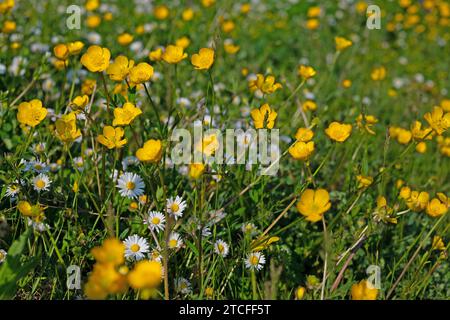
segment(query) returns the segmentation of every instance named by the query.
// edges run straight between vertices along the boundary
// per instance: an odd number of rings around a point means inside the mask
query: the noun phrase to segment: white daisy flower
[[[171,249],[176,249],[180,248],[183,244],[182,238],[181,238],[180,234],[176,232],[172,232],[169,237],[168,243],[168,247]]]
[[[128,172],[121,175],[117,183],[117,187],[120,189],[119,192],[122,197],[132,198],[136,198],[143,194],[144,192],[145,185],[141,177],[134,173],[130,173]]]
[[[49,166],[51,172],[55,173],[56,172],[60,169],[61,166],[57,163],[51,163]]]
[[[256,270],[258,271],[262,269],[264,264],[265,264],[266,260],[264,256],[261,252],[253,252],[248,254],[245,260],[245,264],[246,268],[252,270]]]
[[[214,210],[209,213],[209,219],[210,219],[209,223],[211,224],[215,224],[219,222],[226,217],[226,212],[222,210]]]
[[[5,196],[12,198],[15,198],[19,193],[21,189],[19,184],[18,183],[15,183],[8,185],[6,189]]]
[[[33,179],[33,189],[39,192],[44,191],[48,191],[51,183],[52,182],[49,177],[45,174],[41,173]]]
[[[82,172],[84,169],[84,161],[82,157],[76,157],[74,158],[73,159],[73,164],[76,169],[80,172]]]
[[[129,166],[134,166],[139,164],[139,159],[134,156],[126,156],[122,161],[123,170],[126,171]]]
[[[86,148],[85,152],[84,150],[84,155],[88,157],[90,157],[94,156],[94,150],[91,148]]]
[[[123,242],[125,246],[125,258],[137,261],[142,259],[145,258],[145,254],[149,252],[149,247],[148,243],[146,239],[137,235],[132,235],[127,238]]]
[[[145,219],[144,224],[147,224],[149,228],[153,231],[163,231],[165,226],[165,217],[161,212],[155,211],[150,211],[148,216],[146,220]]]
[[[214,251],[219,255],[225,258],[228,254],[229,252],[229,248],[228,244],[224,241],[220,239],[216,241],[214,245]]]
[[[44,152],[46,147],[46,143],[45,142],[41,142],[39,143],[33,144],[31,148],[31,151],[35,153],[35,154],[39,154]]]
[[[7,254],[7,252],[5,250],[1,249],[0,250],[0,264],[4,262],[6,258]]]
[[[251,236],[255,235],[257,232],[257,227],[252,223],[244,223],[241,228],[242,232],[245,234],[249,234]]]
[[[48,167],[46,163],[39,161],[28,161],[30,162],[24,161],[25,165],[24,171],[28,171],[32,170],[38,173],[44,173],[48,172],[50,168]]]
[[[189,294],[192,292],[191,285],[191,283],[185,278],[181,277],[175,279],[175,290],[180,293],[183,294]]]
[[[163,261],[162,260],[162,256],[160,252],[159,251],[155,249],[156,250],[154,250],[150,253],[148,255],[149,260],[159,262]]]
[[[182,197],[176,196],[175,200],[171,197],[172,198],[167,199],[167,204],[166,206],[168,213],[172,215],[175,219],[176,220],[181,217],[182,217],[184,211],[186,207],[186,203],[187,202],[183,201]]]

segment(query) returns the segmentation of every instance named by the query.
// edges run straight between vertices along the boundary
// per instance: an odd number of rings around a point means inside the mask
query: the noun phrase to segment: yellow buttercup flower
[[[450,112],[448,112],[444,114],[444,110],[440,107],[435,106],[430,114],[430,112],[429,112],[424,115],[425,120],[427,121],[430,126],[437,135],[442,135],[450,126]]]
[[[310,78],[316,75],[316,72],[313,67],[310,66],[300,65],[298,69],[298,75],[305,79],[305,80]]]
[[[406,203],[407,207],[413,211],[418,212],[422,211],[427,207],[429,199],[429,194],[426,192],[412,191],[408,199],[406,199]]]
[[[120,34],[117,38],[118,43],[123,46],[127,46],[128,45],[133,41],[134,37],[130,34],[125,32],[125,33]]]
[[[158,20],[163,20],[169,17],[170,11],[168,7],[164,5],[159,5],[155,7],[153,13]]]
[[[351,288],[351,296],[352,300],[376,300],[377,298],[378,293],[378,289],[374,288],[367,280],[363,280],[356,284],[353,284]]]
[[[342,51],[347,48],[349,47],[353,44],[352,41],[349,40],[343,37],[335,37],[335,46],[337,51]]]
[[[152,66],[144,62],[143,62],[130,69],[129,76],[129,77],[131,84],[135,85],[137,84],[141,84],[148,81],[153,77],[154,71]]]
[[[450,112],[450,99],[443,99],[440,104],[441,108],[446,112]]]
[[[75,55],[79,54],[84,47],[84,43],[80,41],[75,41],[67,44],[67,45],[70,55]]]
[[[206,70],[210,69],[214,61],[214,50],[209,48],[201,48],[198,54],[193,54],[191,58],[191,62],[197,70]]]
[[[14,32],[16,29],[16,22],[11,20],[5,20],[2,27],[2,32],[6,34],[8,34]]]
[[[93,11],[97,9],[100,5],[100,0],[87,0],[85,4],[85,7],[87,11]]]
[[[358,175],[356,178],[358,183],[358,188],[366,188],[370,186],[373,182],[373,177],[369,176]]]
[[[307,15],[308,18],[316,18],[320,16],[322,11],[321,7],[317,6],[313,6],[313,7],[308,8]]]
[[[105,240],[102,245],[103,246],[95,247],[90,251],[98,263],[106,264],[110,264],[116,266],[122,265],[125,261],[124,257],[125,251],[125,246],[122,242],[115,238],[111,238]]]
[[[318,19],[312,18],[314,19],[308,19],[306,22],[306,28],[309,30],[316,30],[318,29],[320,25],[320,21]]]
[[[352,125],[350,124],[342,124],[338,122],[332,122],[325,131],[326,135],[331,139],[338,142],[343,142],[348,139],[352,131]]]
[[[185,53],[183,48],[178,46],[172,45],[167,46],[167,47],[162,55],[162,59],[166,62],[172,64],[176,64],[178,63],[187,57],[187,54]]]
[[[152,289],[157,287],[161,283],[162,277],[162,267],[159,262],[153,261],[143,260],[145,261],[139,261],[135,266],[133,270],[128,273],[128,281],[131,287],[138,290],[147,289]]]
[[[381,66],[381,67],[374,68],[371,73],[371,76],[372,80],[376,81],[380,81],[384,79],[385,79],[386,75],[387,72],[385,67]]]
[[[213,5],[214,3],[215,5],[215,0],[203,0],[201,1],[203,6],[205,7],[209,7]]]
[[[131,103],[128,102],[124,104],[122,108],[115,108],[114,111],[114,115],[113,126],[120,126],[129,125],[135,118],[141,114],[142,114],[142,111]]]
[[[420,142],[416,145],[415,149],[417,152],[422,154],[426,152],[427,148],[427,146],[425,142],[422,141]]]
[[[432,249],[435,250],[444,251],[446,249],[442,237],[438,236],[434,236],[433,238],[432,245]]]
[[[379,121],[378,120],[375,116],[371,115],[365,115],[361,114],[357,117],[356,121],[358,129],[362,129],[372,135],[375,135],[375,133],[372,128],[374,124],[375,124]]]
[[[102,134],[97,137],[97,141],[109,149],[118,148],[120,148],[127,143],[127,139],[123,139],[125,133],[123,128],[119,127],[115,128],[111,126],[105,126],[103,129],[103,134]]]
[[[437,217],[441,216],[447,212],[448,210],[448,205],[440,200],[439,198],[434,198],[427,204],[426,208],[426,212],[429,216],[433,217]]]
[[[88,105],[89,101],[89,96],[87,95],[84,95],[80,96],[76,96],[72,101],[72,106],[71,104],[72,109],[76,110],[77,111],[83,111],[86,106]]]
[[[175,41],[175,45],[183,48],[184,49],[185,49],[189,46],[191,42],[189,38],[185,36],[183,36]]]
[[[210,135],[205,135],[201,141],[197,144],[195,149],[199,152],[200,152],[208,156],[212,155],[219,149],[220,143],[218,139],[216,134],[208,134]]]
[[[282,86],[281,84],[275,82],[275,77],[269,74],[266,78],[265,76],[261,74],[257,74],[257,78],[256,79],[249,82],[249,90],[253,92],[259,89],[262,92],[266,94],[270,94],[283,87]]]
[[[149,59],[152,61],[158,61],[162,60],[163,49],[161,48],[157,48],[149,53]]]
[[[88,48],[87,52],[82,55],[81,60],[82,65],[86,67],[89,71],[94,72],[101,72],[107,69],[109,65],[110,61],[110,51],[106,48],[104,48],[94,45]]]
[[[64,115],[59,119],[55,122],[56,131],[56,135],[61,141],[65,143],[69,143],[81,136],[81,131],[76,126],[76,116],[74,112]]]
[[[96,80],[92,79],[87,79],[83,81],[81,89],[82,93],[83,94],[90,95],[92,94],[94,89],[96,85]]]
[[[121,273],[111,264],[106,264],[98,263],[94,265],[93,271],[90,274],[87,282],[84,289],[84,292],[89,299],[96,299],[94,300],[104,299],[110,294],[116,294],[125,292],[127,288],[127,280],[126,276]]]
[[[15,1],[13,0],[2,0],[4,1],[0,2],[0,13],[4,14],[8,12],[14,7],[15,3]]]
[[[158,163],[161,159],[162,153],[162,144],[160,140],[157,140],[151,139],[145,142],[143,147],[138,149],[136,153],[136,157],[142,162]]]
[[[229,33],[233,31],[235,27],[235,23],[234,22],[230,20],[227,20],[222,23],[222,31],[225,33]]]
[[[17,118],[20,123],[26,125],[33,127],[37,126],[47,115],[47,109],[42,106],[42,102],[38,99],[34,99],[28,102],[22,102],[18,107],[18,111]]]
[[[295,292],[295,299],[298,300],[302,300],[305,294],[306,290],[306,288],[301,286],[297,288]]]
[[[59,44],[55,46],[53,50],[55,57],[61,60],[65,60],[69,57],[70,53],[68,46],[64,44]]]
[[[17,208],[19,211],[23,216],[33,218],[33,220],[37,221],[41,221],[45,218],[44,214],[44,210],[47,208],[38,203],[39,204],[32,205],[27,201],[19,201],[17,205]]]
[[[205,169],[205,165],[202,163],[191,163],[189,166],[189,177],[193,179],[198,179],[204,173]]]
[[[88,27],[93,29],[99,26],[101,22],[101,17],[97,15],[89,15],[86,20],[86,24]]]
[[[224,43],[223,47],[226,53],[227,52],[229,54],[235,54],[240,50],[240,46],[239,45],[235,45],[232,41],[224,41]]]
[[[314,151],[314,143],[313,141],[305,142],[301,141],[297,141],[291,146],[290,146],[288,150],[291,155],[294,159],[299,160],[305,161],[306,160],[311,156]]]
[[[422,123],[419,121],[414,121],[414,122],[411,127],[411,133],[413,138],[417,141],[421,141],[425,139],[429,140],[432,139],[432,135],[430,134],[432,130],[432,128],[426,128],[422,129]]]
[[[301,214],[305,216],[307,221],[316,222],[322,219],[324,213],[330,209],[331,205],[329,197],[329,193],[324,189],[319,189],[315,190],[311,189],[306,189],[302,194],[298,203],[297,204],[297,209]]]
[[[273,109],[272,110],[268,104],[264,104],[258,109],[253,109],[251,112],[251,116],[253,120],[255,128],[258,129],[266,128],[271,129],[274,127],[274,124],[277,117],[277,114]]]
[[[411,189],[409,187],[405,186],[403,186],[400,190],[399,197],[405,200],[409,199],[411,195]]]
[[[129,60],[126,56],[121,55],[117,57],[116,57],[113,63],[108,66],[106,70],[106,72],[112,81],[123,81],[127,77],[134,65],[134,61],[133,60]]]
[[[303,142],[307,142],[311,140],[314,136],[314,132],[310,129],[306,128],[299,128],[296,133],[295,136],[296,140]]]
[[[315,111],[317,109],[317,105],[314,101],[310,100],[306,100],[302,105],[303,112],[304,111]]]
[[[183,9],[182,15],[182,19],[185,21],[191,21],[193,19],[194,15],[194,10],[192,8],[188,8],[184,10]]]

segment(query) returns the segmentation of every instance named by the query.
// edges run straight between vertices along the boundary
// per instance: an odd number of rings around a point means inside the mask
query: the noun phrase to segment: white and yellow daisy
[[[165,217],[161,212],[155,211],[150,211],[148,217],[145,219],[144,224],[147,224],[149,228],[153,231],[160,232],[158,231],[163,231],[165,226]]]
[[[125,258],[137,261],[142,259],[145,258],[145,254],[149,252],[149,247],[148,243],[146,239],[137,235],[133,235],[128,237],[123,242],[125,246]]]
[[[44,152],[46,147],[46,143],[45,142],[41,142],[39,143],[33,144],[31,148],[31,151],[36,154],[40,154]]]
[[[219,255],[225,258],[228,254],[229,252],[229,248],[228,244],[224,241],[220,239],[219,239],[215,242],[214,247],[214,251]]]
[[[192,291],[191,287],[191,283],[186,279],[182,277],[175,279],[175,290],[180,293],[183,294],[190,294]]]
[[[140,176],[134,173],[126,173],[122,174],[119,178],[117,184],[118,189],[119,187],[119,192],[122,197],[133,198],[137,198],[144,193],[145,184]]]
[[[7,254],[7,252],[5,250],[1,249],[0,250],[0,264],[4,262],[6,258]]]
[[[84,169],[84,161],[82,157],[76,157],[74,158],[73,159],[73,164],[76,169],[80,172],[82,172]]]
[[[33,188],[37,191],[39,192],[44,191],[48,191],[50,186],[51,182],[50,178],[45,174],[41,173],[33,179],[32,184],[33,182]]]
[[[247,235],[254,236],[256,233],[257,235],[257,228],[254,224],[250,222],[251,223],[244,223],[241,228],[241,229],[244,234],[249,234]]]
[[[256,270],[258,271],[262,269],[266,261],[265,256],[260,252],[253,252],[248,254],[245,260],[245,264],[246,268],[252,270]]]
[[[162,260],[162,256],[160,252],[158,250],[154,249],[153,251],[152,249],[152,253],[151,251],[148,256],[149,260],[159,262],[163,261]]]
[[[48,172],[50,168],[49,167],[46,163],[37,160],[35,161],[21,161],[26,164],[25,165],[24,171],[29,171],[31,170],[36,172],[37,173],[44,173]]]
[[[176,220],[181,217],[182,217],[184,211],[186,207],[186,203],[187,202],[183,201],[182,197],[176,196],[175,199],[171,197],[172,198],[167,199],[167,204],[166,206],[168,213],[172,215],[175,219]]]
[[[183,244],[183,241],[179,233],[175,232],[172,232],[169,237],[168,243],[168,247],[171,249],[176,249],[180,248]]]
[[[12,199],[16,198],[19,193],[21,189],[19,184],[17,183],[13,183],[9,185],[8,185],[6,189],[5,196],[9,197]]]

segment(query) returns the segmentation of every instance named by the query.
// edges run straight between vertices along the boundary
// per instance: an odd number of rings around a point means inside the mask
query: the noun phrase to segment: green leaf
[[[29,273],[34,267],[38,259],[30,259],[24,263],[20,261],[22,253],[23,252],[28,238],[31,232],[31,228],[30,228],[22,234],[19,239],[14,241],[9,250],[5,261],[0,269],[0,300],[4,300],[13,299],[16,293],[18,281]]]

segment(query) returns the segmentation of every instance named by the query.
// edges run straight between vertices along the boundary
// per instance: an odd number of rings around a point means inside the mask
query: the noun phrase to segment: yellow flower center
[[[224,250],[224,246],[222,244],[218,244],[217,249],[218,247],[218,251],[222,253]]]
[[[253,265],[257,265],[259,263],[259,259],[258,256],[254,255],[249,259],[250,264]]]
[[[153,217],[151,221],[153,225],[154,224],[156,225],[160,223],[160,218],[156,217]]]
[[[2,261],[5,257],[5,256],[1,251],[0,253],[0,261]]]
[[[44,167],[40,164],[35,164],[34,167],[36,170],[42,170],[43,168]]]
[[[179,205],[177,203],[173,203],[171,206],[171,210],[174,212],[178,212],[179,210]]]
[[[172,239],[170,240],[169,240],[168,244],[170,248],[174,248],[177,247],[177,243],[178,243],[176,239]]]
[[[45,181],[44,181],[41,179],[40,179],[36,181],[36,187],[40,189],[44,188],[45,186]]]
[[[135,253],[139,251],[140,250],[140,246],[137,244],[133,244],[132,246],[131,244],[130,250]]]
[[[131,182],[127,182],[126,187],[128,190],[134,190],[135,188],[135,183],[134,183],[130,181]]]

